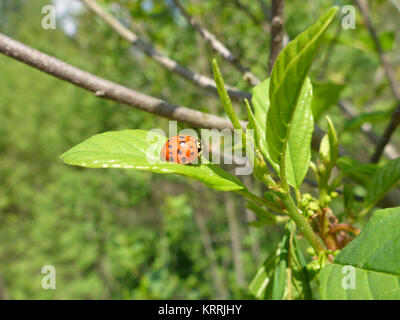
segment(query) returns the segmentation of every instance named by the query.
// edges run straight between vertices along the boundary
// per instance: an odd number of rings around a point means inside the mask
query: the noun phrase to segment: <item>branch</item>
[[[179,75],[205,90],[217,95],[217,90],[213,79],[201,74],[189,70],[167,56],[159,52],[152,46],[141,39],[134,33],[123,25],[111,15],[103,10],[94,0],[81,0],[86,6],[113,29],[123,38],[130,42],[134,46],[145,53],[148,56],[153,59],[159,64],[167,70]],[[231,86],[227,86],[227,90],[231,98],[240,101],[244,98],[250,99],[250,94],[240,90]]]
[[[271,29],[270,51],[269,64],[269,69],[271,73],[273,66],[276,59],[283,47],[284,31],[284,0],[272,0],[272,6]]]
[[[355,0],[364,18],[365,24],[368,30],[375,45],[378,55],[383,66],[391,88],[394,97],[399,103],[392,114],[391,119],[376,147],[375,151],[370,160],[370,162],[374,163],[378,163],[386,146],[389,142],[394,132],[400,123],[400,86],[396,79],[395,71],[390,64],[387,58],[385,53],[382,48],[377,34],[371,22],[369,13],[369,9],[368,4],[366,0]]]
[[[92,92],[98,97],[129,105],[130,106],[159,116],[183,122],[198,127],[222,129],[227,128],[232,129],[232,123],[227,119],[180,106],[174,105],[160,99],[146,95],[115,83],[96,76],[90,73],[72,66],[62,61],[36,50],[12,39],[0,33],[0,52],[8,56],[58,78],[74,84],[79,87]],[[241,124],[245,127],[245,121]]]
[[[243,78],[247,81],[252,85],[256,85],[260,83],[260,80],[246,67],[242,65],[237,57],[222,43],[210,32],[201,26],[181,5],[178,0],[171,0],[175,6],[181,13],[185,17],[188,22],[203,38],[206,42],[210,44],[214,51],[215,51],[230,63],[243,74]]]

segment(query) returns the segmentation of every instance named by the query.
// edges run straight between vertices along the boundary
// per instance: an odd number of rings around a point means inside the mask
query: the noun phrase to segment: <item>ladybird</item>
[[[201,154],[201,145],[200,140],[189,135],[179,135],[170,138],[165,144],[162,149],[160,155],[161,159],[172,163],[189,164],[196,160]]]

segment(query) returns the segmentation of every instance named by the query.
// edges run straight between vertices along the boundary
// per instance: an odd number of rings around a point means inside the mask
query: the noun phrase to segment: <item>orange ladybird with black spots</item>
[[[175,163],[184,164],[188,164],[194,162],[201,154],[201,144],[198,138],[188,135],[179,135],[170,138],[165,144],[162,149],[160,155],[161,159],[168,162]]]

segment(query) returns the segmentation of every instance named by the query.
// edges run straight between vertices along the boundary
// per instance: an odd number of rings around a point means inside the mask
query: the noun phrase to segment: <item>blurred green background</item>
[[[200,184],[175,176],[165,176],[128,170],[83,169],[64,165],[58,156],[68,149],[95,134],[106,131],[133,128],[149,129],[160,128],[167,131],[168,121],[117,103],[102,100],[83,90],[1,55],[0,60],[0,299],[176,299],[247,298],[247,287],[258,266],[277,244],[282,233],[281,227],[253,228],[247,222],[254,219],[242,199],[228,193],[210,191]],[[56,30],[42,30],[42,7],[53,2],[49,0],[0,0],[0,32],[85,70],[172,103],[222,115],[222,109],[217,98],[165,70],[121,38],[74,0],[54,0],[59,15]],[[367,31],[358,15],[357,30],[344,30],[336,26],[330,29],[329,37],[319,53],[312,72],[316,105],[322,113],[328,110],[339,130],[341,143],[364,162],[373,149],[373,145],[357,131],[357,125],[350,126],[336,104],[338,97],[351,101],[358,114],[380,111],[379,115],[369,119],[375,131],[381,133],[394,106],[390,91]],[[211,76],[211,61],[216,55],[190,27],[168,0],[101,1],[112,14],[121,19],[131,18],[131,27],[138,35],[155,44],[156,48],[193,70]],[[268,76],[269,35],[262,26],[267,21],[261,3],[269,10],[270,0],[240,1],[249,8],[249,12],[239,9],[235,1],[192,0],[182,2],[200,22],[250,65],[253,72],[262,79]],[[370,1],[373,20],[394,66],[400,66],[399,45],[400,13],[390,1]],[[352,1],[315,1],[286,1],[287,34],[291,39],[312,23],[330,5],[344,6]],[[236,70],[217,56],[226,81],[244,90],[251,89]],[[41,270],[46,264],[56,267],[56,290],[44,290],[41,285],[42,277]],[[248,176],[243,181],[261,194],[262,188]],[[238,110],[245,116],[245,106],[238,105]],[[399,146],[398,134],[393,142]]]

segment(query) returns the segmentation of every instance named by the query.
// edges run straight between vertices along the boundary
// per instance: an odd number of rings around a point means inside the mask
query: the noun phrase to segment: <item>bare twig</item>
[[[270,51],[269,62],[269,68],[270,72],[271,72],[276,59],[283,47],[283,41],[285,33],[284,32],[284,0],[272,0],[272,6],[271,29]]]
[[[70,82],[82,88],[92,92],[98,97],[126,104],[135,108],[163,117],[176,120],[198,127],[223,129],[228,128],[233,129],[230,120],[184,107],[174,105],[160,99],[146,95],[115,83],[96,76],[92,74],[72,66],[62,61],[29,47],[6,36],[0,33],[0,52],[6,55],[22,62],[65,81]],[[244,128],[246,123],[242,122]]]
[[[181,13],[186,19],[191,26],[203,37],[206,42],[210,44],[214,51],[215,51],[239,70],[243,74],[243,78],[247,81],[252,85],[256,85],[260,83],[260,81],[247,67],[243,66],[238,58],[221,42],[210,32],[201,26],[183,7],[178,0],[172,0],[175,6]]]
[[[390,64],[382,47],[379,40],[377,33],[374,28],[371,22],[369,13],[369,9],[368,4],[366,0],[355,0],[364,18],[365,24],[369,32],[374,43],[379,57],[384,69],[392,91],[393,95],[398,102],[399,103],[392,114],[391,119],[385,130],[383,135],[377,144],[375,151],[370,160],[370,162],[377,163],[380,159],[383,152],[386,146],[389,142],[394,132],[400,124],[400,85],[397,81],[395,72]]]
[[[154,47],[147,43],[130,30],[127,28],[111,15],[103,10],[94,0],[81,0],[86,6],[105,22],[121,36],[128,41],[134,46],[144,52],[148,56],[153,59],[164,68],[183,77],[198,86],[214,94],[217,94],[216,86],[213,79],[201,74],[194,72],[187,68],[186,68],[167,56],[157,51]],[[250,95],[246,92],[240,90],[231,86],[226,87],[231,98],[240,101],[244,98],[249,99]]]

